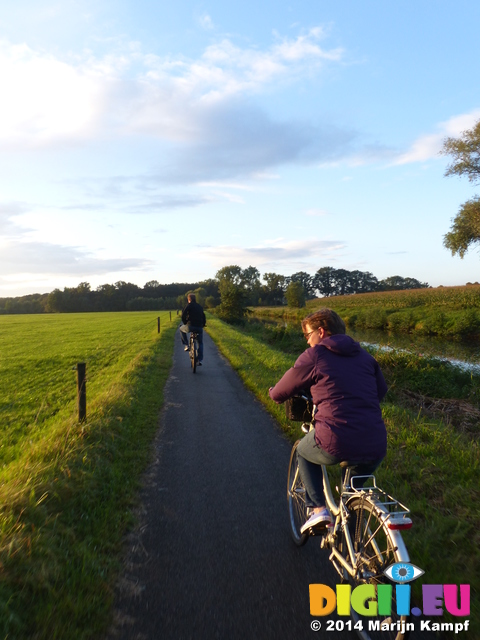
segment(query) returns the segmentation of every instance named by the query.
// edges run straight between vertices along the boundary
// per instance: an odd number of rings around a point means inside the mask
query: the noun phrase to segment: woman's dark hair
[[[346,333],[346,327],[344,322],[336,312],[327,308],[323,308],[305,317],[302,321],[302,329],[305,334],[306,328],[306,324],[308,324],[312,330],[316,330],[322,327],[327,335],[344,334]]]

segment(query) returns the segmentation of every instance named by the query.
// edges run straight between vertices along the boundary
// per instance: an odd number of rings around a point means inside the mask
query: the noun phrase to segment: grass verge
[[[425,571],[425,575],[414,584],[414,597],[420,598],[420,584],[470,584],[472,589],[471,638],[480,638],[479,602],[475,599],[480,587],[480,458],[477,438],[457,430],[454,425],[430,417],[399,404],[399,388],[406,388],[416,379],[418,389],[425,383],[432,393],[438,385],[443,391],[445,379],[458,374],[452,367],[436,368],[425,359],[414,367],[414,356],[395,362],[395,354],[387,354],[389,362],[385,361],[387,383],[395,376],[395,390],[382,408],[388,434],[388,455],[376,473],[380,486],[408,505],[413,515],[414,527],[403,535],[412,561]],[[293,442],[302,435],[298,424],[287,421],[283,408],[276,405],[269,399],[268,388],[276,383],[286,370],[294,364],[295,357],[215,318],[208,317],[209,333],[219,348],[250,389],[278,421]],[[458,383],[459,393],[465,393],[464,387],[470,376],[465,374]],[[441,621],[449,620],[446,615]]]
[[[0,548],[0,632],[2,638],[29,639],[90,639],[102,636],[108,624],[113,595],[112,584],[119,566],[122,536],[132,519],[131,509],[141,474],[150,457],[152,441],[157,428],[158,413],[163,401],[163,390],[171,365],[176,324],[163,323],[161,335],[150,332],[127,360],[120,352],[115,359],[114,374],[108,379],[104,368],[104,386],[89,401],[87,422],[80,426],[74,416],[54,415],[44,421],[35,434],[35,423],[31,424],[32,440],[26,437],[25,424],[11,422],[11,433],[21,431],[21,438],[11,435],[10,452],[2,466]],[[99,346],[105,345],[105,334],[98,335]],[[128,321],[134,316],[123,314],[122,322]],[[111,313],[108,326],[116,320]],[[12,459],[13,450],[18,454]]]

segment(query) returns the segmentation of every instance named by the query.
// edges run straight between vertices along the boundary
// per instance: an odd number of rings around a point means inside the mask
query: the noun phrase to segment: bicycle
[[[191,365],[193,373],[196,373],[196,370],[198,362],[198,351],[199,347],[198,340],[198,333],[194,331],[190,332],[189,347],[189,354],[191,362]]]
[[[333,495],[326,465],[322,465],[326,502],[334,520],[332,526],[321,532],[320,548],[330,550],[329,559],[343,582],[349,582],[353,588],[362,584],[393,584],[384,574],[385,569],[395,563],[409,563],[410,559],[400,531],[412,527],[412,521],[408,516],[410,512],[404,505],[378,487],[374,476],[351,476],[354,461],[342,461],[340,465],[342,472],[337,503]],[[305,501],[305,489],[299,473],[297,449],[300,439],[293,446],[289,462],[287,494],[291,535],[296,546],[303,546],[315,531],[301,533],[301,528],[309,516]],[[358,635],[364,640],[379,638],[393,640],[407,640],[409,633],[407,625],[408,616],[397,616],[395,597],[392,598],[391,614],[380,621],[380,625],[387,623],[391,630],[372,629],[368,623],[373,619],[362,617],[351,608],[351,617]],[[303,396],[304,408],[297,420],[301,420],[308,414],[307,420],[302,423],[302,431],[307,434],[314,426],[315,407],[309,398]],[[368,486],[358,486],[367,482]],[[395,596],[395,587],[391,592]]]

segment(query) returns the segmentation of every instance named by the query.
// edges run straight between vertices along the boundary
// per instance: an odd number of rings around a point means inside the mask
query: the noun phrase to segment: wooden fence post
[[[157,332],[160,333],[160,317],[157,317]]]
[[[172,313],[170,310],[170,323],[172,320]]]
[[[86,419],[86,363],[77,363],[77,393],[78,415],[79,422],[84,422]]]

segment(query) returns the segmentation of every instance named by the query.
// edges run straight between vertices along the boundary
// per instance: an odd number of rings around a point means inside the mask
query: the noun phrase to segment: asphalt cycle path
[[[129,537],[125,568],[120,581],[114,611],[114,623],[108,635],[109,640],[160,640],[310,639],[332,637],[339,640],[352,639],[357,635],[348,631],[326,632],[326,618],[319,633],[312,631],[309,607],[309,583],[324,583],[335,589],[337,575],[328,561],[328,553],[319,549],[319,538],[311,538],[304,547],[297,548],[290,538],[286,497],[287,471],[291,447],[276,423],[243,384],[229,364],[220,354],[209,336],[204,331],[204,365],[192,374],[189,357],[176,335],[173,367],[165,389],[165,405],[160,417],[153,462],[146,475],[138,510],[139,525]]]

